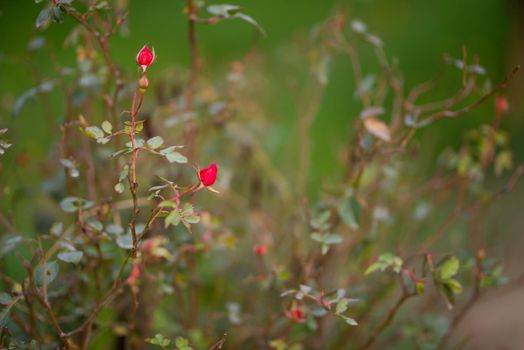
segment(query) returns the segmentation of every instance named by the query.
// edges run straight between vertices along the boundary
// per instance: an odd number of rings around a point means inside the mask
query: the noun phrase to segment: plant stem
[[[138,236],[136,230],[136,224],[140,211],[140,207],[138,201],[138,186],[136,170],[139,149],[136,145],[136,126],[137,124],[136,117],[139,111],[143,101],[144,94],[140,92],[139,100],[137,105],[137,95],[139,88],[137,84],[133,96],[131,114],[132,121],[130,134],[132,152],[130,162],[130,172],[129,176],[130,190],[133,202],[133,209],[132,218],[129,225],[132,234],[133,244],[133,251],[136,252],[138,241]]]
[[[400,308],[413,294],[409,294],[404,292],[392,308],[391,308],[386,317],[378,327],[373,331],[371,335],[368,339],[359,349],[362,350],[369,349],[376,341],[382,332],[391,324]]]
[[[191,69],[190,78],[186,94],[186,112],[194,112],[194,99],[196,84],[198,78],[200,63],[197,41],[196,28],[196,19],[198,16],[198,9],[193,0],[187,0],[188,24],[188,38],[190,55]],[[189,118],[185,124],[184,137],[185,135],[185,141],[188,147],[189,152],[194,153],[194,139],[195,127],[192,118]]]

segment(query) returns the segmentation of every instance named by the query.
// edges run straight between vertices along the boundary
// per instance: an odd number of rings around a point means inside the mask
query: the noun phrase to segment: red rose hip
[[[211,186],[215,183],[217,176],[218,170],[216,164],[212,163],[209,167],[200,170],[199,174],[200,180],[203,185],[207,187]]]

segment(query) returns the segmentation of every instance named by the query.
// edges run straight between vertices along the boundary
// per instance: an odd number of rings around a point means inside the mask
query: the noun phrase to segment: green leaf
[[[162,146],[164,142],[163,138],[159,136],[154,136],[156,137],[151,138],[148,140],[147,141],[147,146],[152,149],[156,149]]]
[[[129,250],[133,248],[133,241],[131,232],[126,233],[128,234],[120,235],[118,236],[116,242],[119,247],[126,250]]]
[[[238,18],[250,24],[256,28],[265,38],[267,35],[265,31],[259,24],[259,23],[250,16],[247,15],[243,13],[238,13],[233,16],[234,18]]]
[[[166,338],[161,334],[156,334],[154,338],[146,338],[145,341],[149,343],[154,345],[158,345],[162,347],[167,347],[171,342],[171,340],[167,338]]]
[[[425,284],[422,282],[417,282],[415,286],[416,293],[419,294],[419,295],[424,293],[425,288]]]
[[[184,216],[188,216],[193,214],[194,213],[194,209],[191,203],[184,203],[183,208],[181,215]]]
[[[189,350],[193,349],[189,346],[189,341],[186,339],[182,337],[177,337],[175,340],[175,344],[178,349],[181,350]]]
[[[173,210],[165,219],[165,226],[166,228],[171,225],[176,226],[180,223],[181,219],[181,218],[180,214],[178,210]]]
[[[354,319],[349,317],[345,317],[345,319],[346,323],[352,326],[358,326],[358,322]]]
[[[103,131],[107,133],[107,134],[111,134],[112,132],[113,127],[111,123],[109,121],[105,120],[106,121],[103,121],[101,126]]]
[[[379,262],[375,262],[367,268],[364,274],[364,275],[368,275],[379,270],[384,270],[383,266],[384,267],[385,266],[383,263]]]
[[[322,243],[323,241],[323,235],[317,232],[315,232],[310,235],[311,239],[317,242]]]
[[[93,6],[90,6],[89,9],[91,11],[95,10],[98,11],[110,10],[112,8],[110,4],[106,1],[103,1],[99,2]]]
[[[0,304],[3,305],[7,305],[12,302],[13,299],[12,299],[11,295],[8,294],[4,292],[0,292]]]
[[[72,251],[70,252],[60,252],[58,255],[58,259],[62,260],[62,261],[75,264],[79,262],[83,256],[83,252],[81,251]]]
[[[344,200],[338,208],[338,213],[340,217],[345,224],[352,229],[357,230],[360,226],[360,215],[361,211],[360,206],[358,202],[352,194]]]
[[[233,19],[235,18],[240,19],[254,26],[262,35],[266,36],[266,34],[262,27],[251,17],[241,12],[241,8],[239,6],[226,4],[219,4],[215,5],[211,5],[207,7],[208,12],[216,16],[221,17],[225,19]]]
[[[89,126],[84,129],[84,133],[88,136],[95,139],[103,138],[105,135],[103,131],[99,127],[95,126]]]
[[[158,207],[163,207],[176,208],[178,207],[176,203],[174,201],[164,200],[165,201],[161,201],[158,205]]]
[[[46,7],[40,11],[36,19],[35,25],[37,29],[45,29],[48,27],[51,20],[52,15],[52,11],[50,8]]]
[[[182,219],[186,222],[190,224],[195,224],[199,222],[200,222],[200,216],[198,214],[194,213],[186,216]]]
[[[208,12],[214,15],[219,16],[226,17],[226,18],[236,14],[240,12],[240,7],[235,5],[222,4],[218,4],[216,5],[211,5],[207,7]]]
[[[129,174],[129,166],[126,164],[123,168],[119,175],[119,182],[121,182],[125,180]]]
[[[445,283],[453,292],[455,294],[460,294],[463,292],[463,288],[462,286],[457,280],[453,279],[450,279],[445,282]]]
[[[352,326],[357,326],[358,324],[356,320],[352,318],[342,315],[337,315],[341,318],[348,324]]]
[[[311,286],[303,285],[301,284],[299,287],[301,292],[305,294],[307,294],[311,292],[312,291],[312,287]]]
[[[42,265],[42,264],[37,267],[35,271],[35,281],[38,288],[43,287],[44,283],[48,285],[53,282],[53,280],[57,277],[59,270],[59,264],[55,261],[51,261]]]
[[[324,234],[323,242],[326,244],[330,245],[334,245],[339,244],[343,242],[343,237],[337,234],[326,234],[325,236]]]
[[[51,19],[56,23],[62,23],[64,20],[64,16],[63,9],[59,6],[54,6],[51,11]],[[58,1],[62,1],[64,0],[60,0]]]
[[[336,308],[336,312],[337,314],[341,314],[345,312],[348,308],[349,303],[348,300],[349,299],[343,298],[337,303]]]
[[[89,219],[86,224],[94,230],[100,232],[103,230],[103,225],[99,220],[93,219]]]
[[[188,160],[185,156],[178,152],[172,152],[165,154],[166,159],[171,163],[177,163],[184,164],[188,162]]]
[[[124,232],[124,228],[123,230],[122,226],[115,224],[110,224],[106,226],[106,232],[111,235],[119,235],[123,233]]]
[[[75,212],[79,209],[88,209],[92,207],[93,206],[93,202],[84,200],[84,199],[77,197],[66,197],[60,202],[60,206],[64,212],[71,213]]]
[[[0,258],[6,255],[15,249],[23,240],[22,236],[14,234],[9,234],[11,235],[6,235],[0,238]]]
[[[120,182],[118,183],[114,186],[114,189],[116,192],[121,194],[122,193],[125,191],[125,187],[124,183]]]
[[[460,266],[460,261],[454,256],[447,259],[441,263],[440,272],[440,278],[443,280],[447,280],[451,278],[456,275]]]

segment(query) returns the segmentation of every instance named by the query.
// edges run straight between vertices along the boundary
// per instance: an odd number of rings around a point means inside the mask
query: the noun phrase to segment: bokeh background
[[[437,70],[444,52],[454,57],[461,57],[464,46],[470,55],[478,55],[493,82],[499,82],[516,65],[524,63],[524,4],[518,0],[317,0],[236,0],[230,2],[242,6],[268,33],[263,39],[242,21],[226,21],[215,26],[198,26],[199,47],[203,58],[202,80],[226,75],[233,61],[241,59],[253,49],[261,56],[266,87],[266,113],[271,116],[272,124],[264,144],[282,174],[289,170],[289,160],[296,155],[297,149],[292,147],[297,115],[296,105],[288,85],[308,72],[289,48],[307,36],[312,26],[323,21],[337,8],[346,7],[350,17],[363,20],[371,31],[383,38],[386,52],[399,60],[399,67],[405,74],[406,87],[431,78]],[[41,34],[33,25],[41,6],[29,0],[0,0],[0,128],[8,127],[13,146],[0,160],[0,184],[12,190],[38,188],[48,177],[41,165],[53,143],[49,129],[49,120],[43,118],[40,103],[27,103],[15,118],[12,111],[16,98],[43,79],[51,77],[53,65],[73,65],[76,53],[63,47],[64,37],[74,25],[70,19],[59,25],[52,25],[45,34],[49,51],[34,54],[27,51],[28,43]],[[182,70],[189,67],[186,17],[182,14],[183,2],[178,0],[129,0],[128,35],[112,39],[111,52],[117,64],[127,73],[135,71],[135,54],[144,42],[153,45],[159,57],[149,75],[152,83],[175,65]],[[338,56],[333,63],[328,86],[311,133],[313,153],[308,183],[308,195],[315,199],[321,186],[343,176],[339,163],[338,149],[347,139],[351,126],[350,121],[360,113],[360,108],[353,98],[355,90],[349,60]],[[489,314],[489,327],[479,342],[510,342],[524,347],[520,318],[524,310],[523,295],[513,293],[509,296],[488,298],[466,327],[488,327],[479,323]],[[503,237],[496,248],[499,254],[506,257],[509,275],[517,275],[522,266],[521,252],[524,247],[522,209],[524,190],[520,185],[510,198],[504,198],[491,215],[489,224]],[[417,135],[424,156],[418,165],[421,174],[430,174],[434,169],[436,157],[445,145],[459,145],[465,131],[490,120],[493,114],[493,101],[489,100],[483,107],[457,120],[443,121]],[[511,109],[502,127],[510,132],[516,165],[524,161],[524,104],[520,96],[524,90],[524,76],[521,72],[511,83],[506,93]],[[0,192],[0,210],[13,212],[20,228],[30,233],[37,232],[32,220],[38,216],[38,206],[27,206],[28,198],[14,208],[3,201]],[[449,95],[458,89],[460,79],[459,75],[445,78],[433,96],[437,98]],[[50,101],[57,126],[61,119],[62,106],[59,94],[50,94]],[[367,63],[365,51],[362,61],[365,70],[373,67],[373,63]],[[26,159],[22,168],[20,161],[22,155]]]

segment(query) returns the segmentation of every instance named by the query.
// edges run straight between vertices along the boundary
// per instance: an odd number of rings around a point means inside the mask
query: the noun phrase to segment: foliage
[[[55,23],[75,23],[64,44],[67,51],[76,52],[76,66],[41,72],[43,79],[12,102],[12,115],[20,118],[28,101],[45,102],[48,95],[56,96],[65,109],[57,127],[49,121],[52,143],[41,171],[47,176],[38,193],[21,192],[0,184],[3,210],[14,211],[24,199],[24,223],[0,212],[0,223],[5,229],[0,238],[0,347],[29,349],[82,348],[148,348],[177,349],[264,348],[296,350],[310,348],[401,348],[406,345],[445,347],[458,323],[487,288],[495,288],[507,282],[502,263],[488,254],[477,224],[497,199],[513,190],[524,169],[515,163],[508,134],[500,128],[509,109],[497,102],[492,122],[467,133],[461,146],[443,149],[432,175],[422,180],[415,164],[421,157],[419,131],[448,119],[454,122],[494,96],[499,96],[517,70],[494,86],[477,58],[470,59],[465,49],[461,59],[445,56],[443,63],[459,81],[459,92],[442,100],[430,95],[439,78],[411,87],[405,85],[398,63],[386,54],[385,43],[360,20],[349,20],[342,9],[312,29],[307,40],[299,40],[289,47],[293,69],[299,69],[300,88],[292,84],[290,90],[297,102],[296,135],[283,141],[297,144],[289,168],[279,168],[267,149],[271,144],[271,111],[265,104],[276,93],[265,85],[263,59],[255,52],[231,64],[230,71],[213,76],[203,69],[196,28],[238,18],[254,31],[266,35],[260,24],[239,6],[188,0],[183,15],[187,20],[191,70],[169,67],[157,80],[151,77],[155,52],[133,72],[125,72],[111,54],[112,37],[121,33],[127,17],[126,6],[107,1],[35,0],[40,9],[34,26],[43,31]],[[336,61],[350,62],[356,87],[350,104],[359,105],[359,114],[347,122],[351,137],[341,142],[338,174],[312,196],[307,194],[312,152],[311,135]],[[0,129],[0,156],[16,143],[16,128]],[[361,49],[376,60],[373,73],[363,70]],[[47,51],[44,36],[29,43],[31,53]],[[457,231],[469,232],[473,242],[451,236]],[[419,310],[407,302],[413,299],[430,306]],[[500,188],[492,184],[491,177],[505,184]],[[400,331],[398,336],[387,337],[391,329]],[[172,72],[186,80],[172,80]]]

